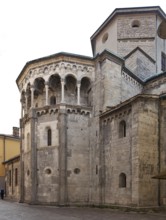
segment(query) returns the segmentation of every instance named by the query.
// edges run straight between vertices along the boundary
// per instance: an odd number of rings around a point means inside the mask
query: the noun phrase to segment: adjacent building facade
[[[17,199],[18,201],[19,197],[19,183],[18,185],[19,179],[19,164],[18,162],[17,168],[12,165],[9,169],[8,166],[8,162],[12,160],[13,160],[13,158],[19,157],[20,153],[20,145],[19,128],[15,127],[13,127],[13,133],[12,135],[0,134],[0,189],[4,189],[5,191],[5,196],[9,197],[7,198]],[[16,189],[17,187],[17,191]]]
[[[75,204],[84,205],[111,205],[145,207],[154,207],[166,205],[166,182],[151,178],[166,169],[166,139],[165,135],[166,129],[166,44],[165,40],[158,37],[157,30],[161,22],[166,19],[166,15],[160,7],[141,7],[139,8],[127,8],[115,9],[113,12],[91,37],[93,57],[64,53],[59,53],[28,62],[24,67],[16,80],[21,96],[22,113],[20,123],[21,136],[20,201],[36,204],[44,204],[67,205]]]

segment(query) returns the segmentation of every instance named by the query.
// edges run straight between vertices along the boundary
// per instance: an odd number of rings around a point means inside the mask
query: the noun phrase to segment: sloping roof
[[[156,63],[156,61],[143,50],[139,47],[134,48],[130,53],[128,53],[124,58],[126,59],[131,56],[131,55],[137,51],[139,51],[143,54],[150,60],[152,61],[150,62]]]
[[[160,77],[165,76],[166,78],[166,70],[165,72],[157,73],[149,77],[144,80],[144,83],[147,83],[156,79]]]
[[[158,95],[150,94],[138,94],[134,96],[114,106],[107,106],[107,110],[101,113],[99,116],[101,118],[108,114],[112,113],[128,105],[129,105],[136,100],[140,98],[146,98],[151,99],[149,98],[154,99],[158,99],[159,97]]]
[[[18,155],[16,156],[11,158],[3,162],[3,164],[11,163],[12,162],[16,161],[20,159],[20,155]]]
[[[20,140],[20,136],[17,136],[5,134],[0,134],[0,139],[2,137],[3,138],[7,138],[11,139]]]
[[[121,62],[124,62],[125,60],[125,59],[112,51],[111,51],[107,49],[105,49],[105,50],[100,53],[99,55],[99,53],[93,58],[95,59],[99,57],[102,57],[104,55],[108,55],[109,57],[113,57]]]
[[[77,58],[85,60],[93,60],[93,57],[92,57],[81,55],[70,53],[64,52],[61,52],[47,56],[35,59],[27,62],[21,71],[19,75],[16,80],[17,85],[18,83],[18,82],[21,76],[28,66],[32,64],[41,62],[42,61],[48,60],[54,58],[56,58],[60,56],[69,57]]]

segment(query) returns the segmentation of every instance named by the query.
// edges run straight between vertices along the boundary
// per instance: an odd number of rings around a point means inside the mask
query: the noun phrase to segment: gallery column
[[[66,205],[67,203],[67,118],[66,109],[65,105],[61,104],[59,111],[59,121],[58,125],[59,129],[59,166],[59,205]]]
[[[37,200],[37,155],[36,138],[36,119],[37,121],[35,109],[31,109],[30,116],[30,126],[31,142],[31,173],[31,204],[35,204]]]
[[[64,79],[61,79],[61,103],[64,103],[64,86],[65,84]]]
[[[48,82],[45,82],[45,86],[46,94],[46,103],[45,103],[47,107],[48,105]]]
[[[80,105],[80,85],[81,85],[79,81],[77,84],[77,105]]]
[[[34,86],[32,84],[31,89],[31,108],[35,107],[34,106]]]

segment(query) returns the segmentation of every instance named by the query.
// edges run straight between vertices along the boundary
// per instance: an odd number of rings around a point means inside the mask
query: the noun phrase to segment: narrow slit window
[[[119,136],[120,138],[125,137],[126,137],[126,122],[124,120],[120,122],[119,127]]]
[[[12,184],[12,174],[10,169],[9,171],[9,186],[13,185]]]
[[[47,130],[47,142],[48,146],[51,146],[52,142],[52,132],[50,128]]]
[[[18,169],[16,167],[15,172],[15,186],[19,185],[18,184]]]
[[[162,71],[166,71],[166,54],[162,52],[161,55],[161,69]]]

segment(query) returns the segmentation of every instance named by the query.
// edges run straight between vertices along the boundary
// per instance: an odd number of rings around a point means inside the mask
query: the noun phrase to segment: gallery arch
[[[91,83],[89,78],[87,77],[83,77],[81,80],[81,89],[80,87],[81,100],[82,104],[86,105],[90,105],[91,104],[90,99],[91,101]]]
[[[46,106],[52,105],[56,105],[62,103],[78,105],[91,106],[91,99],[92,101],[91,92],[91,80],[88,76],[84,76],[80,79],[77,79],[77,78],[74,74],[70,73],[66,75],[63,77],[62,77],[58,73],[50,75],[47,79],[40,77],[35,78],[33,83],[28,83],[26,88],[26,92],[23,91],[21,96],[22,110],[23,111],[28,112],[30,108],[40,108]]]
[[[34,108],[34,103],[35,101],[35,105],[36,103],[38,107],[42,107],[44,103],[43,104],[43,99],[45,87],[45,82],[43,78],[37,78],[36,80],[35,78],[34,85],[34,89],[32,86],[32,91],[34,95],[34,97],[32,97],[32,105]],[[34,98],[34,102],[33,101]]]

